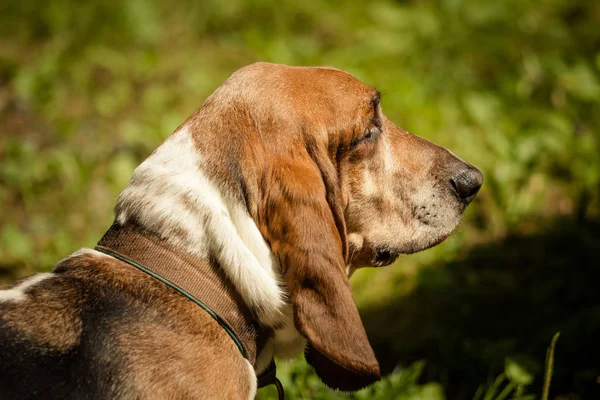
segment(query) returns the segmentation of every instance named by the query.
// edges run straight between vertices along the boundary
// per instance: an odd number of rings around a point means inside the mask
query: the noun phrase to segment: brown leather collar
[[[128,263],[168,285],[187,297],[206,310],[230,335],[246,359],[255,367],[257,356],[273,333],[272,329],[262,327],[248,308],[237,291],[221,270],[215,261],[190,255],[178,254],[166,240],[134,224],[121,225],[115,222],[99,242],[96,249]],[[259,378],[259,387],[276,383],[274,362]]]

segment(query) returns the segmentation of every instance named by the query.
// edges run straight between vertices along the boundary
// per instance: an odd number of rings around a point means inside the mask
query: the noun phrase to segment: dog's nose
[[[479,170],[470,166],[462,170],[452,178],[450,180],[451,185],[458,195],[461,200],[468,204],[470,203],[477,193],[482,185],[483,181],[483,175]]]

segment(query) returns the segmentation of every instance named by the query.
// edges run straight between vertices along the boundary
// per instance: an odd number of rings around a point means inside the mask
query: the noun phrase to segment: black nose
[[[473,167],[469,167],[463,170],[462,170],[452,178],[450,180],[451,185],[458,195],[460,199],[464,201],[467,205],[473,199],[479,190],[483,182],[483,175],[479,170]]]

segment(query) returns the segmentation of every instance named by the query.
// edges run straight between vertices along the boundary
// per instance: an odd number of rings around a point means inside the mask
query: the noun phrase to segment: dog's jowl
[[[178,129],[135,170],[129,183],[117,200],[114,222],[93,249],[81,249],[56,264],[52,272],[29,277],[0,292],[0,399],[120,399],[253,399],[258,387],[275,381],[272,358],[290,358],[302,352],[326,386],[343,390],[358,390],[380,379],[379,365],[367,339],[349,286],[349,276],[357,267],[390,265],[399,255],[417,252],[438,244],[450,235],[482,184],[482,173],[449,151],[398,127],[384,116],[378,91],[338,69],[293,67],[258,62],[234,72]]]

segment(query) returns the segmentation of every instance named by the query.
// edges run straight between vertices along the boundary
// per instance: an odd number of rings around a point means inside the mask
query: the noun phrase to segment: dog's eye
[[[380,131],[378,127],[377,129],[376,127],[368,131],[366,135],[361,139],[364,140],[370,140],[374,138]]]
[[[366,131],[366,132],[364,136],[363,136],[359,139],[353,144],[355,146],[363,142],[373,141],[381,132],[380,128],[377,127],[373,127]]]

